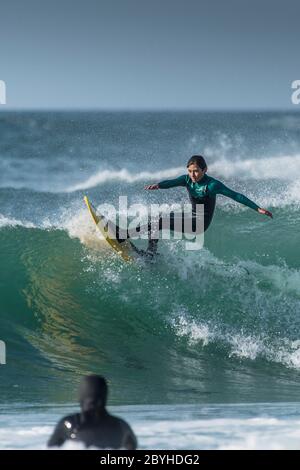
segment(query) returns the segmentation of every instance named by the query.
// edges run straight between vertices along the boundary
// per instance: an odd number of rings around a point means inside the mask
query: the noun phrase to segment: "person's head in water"
[[[203,177],[207,170],[207,165],[205,160],[203,156],[198,155],[194,155],[188,160],[187,165],[188,173],[190,177],[193,182],[197,182]]]
[[[83,412],[95,410],[102,410],[105,408],[107,399],[107,384],[104,378],[100,376],[96,375],[90,375],[85,377],[84,377],[80,385],[79,394],[79,399],[81,408]]]

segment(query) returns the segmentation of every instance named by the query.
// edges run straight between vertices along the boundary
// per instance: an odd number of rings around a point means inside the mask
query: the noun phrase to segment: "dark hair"
[[[188,167],[192,164],[197,164],[195,165],[199,166],[203,171],[207,166],[206,162],[203,156],[198,155],[194,155],[189,159],[187,163],[187,167]]]

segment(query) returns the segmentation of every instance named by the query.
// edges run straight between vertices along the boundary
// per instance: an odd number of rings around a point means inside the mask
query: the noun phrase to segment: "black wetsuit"
[[[122,419],[112,416],[105,410],[94,410],[67,416],[60,420],[55,429],[53,434],[48,442],[48,446],[61,446],[68,440],[84,443],[85,447],[94,447],[104,449],[108,448],[113,449],[136,449],[137,445],[137,441],[135,436],[129,425]]]
[[[216,202],[216,196],[219,194],[226,196],[244,205],[257,211],[259,206],[242,194],[232,190],[216,179],[205,174],[198,182],[193,182],[189,176],[186,174],[174,179],[162,181],[158,185],[159,189],[167,189],[182,186],[187,188],[192,208],[191,227],[193,232],[196,233],[198,223],[197,205],[203,205],[203,213],[199,212],[201,217],[204,215],[203,225],[199,227],[201,232],[207,230],[213,218]],[[171,231],[178,229],[183,233],[185,232],[185,221],[184,219],[187,215],[183,212],[177,214],[172,211],[167,216],[168,225]],[[158,236],[158,231],[163,230],[163,216],[160,216],[156,222],[148,224],[148,231],[151,236],[150,244],[157,242]],[[122,238],[119,233],[119,227],[116,227],[116,237],[119,242],[123,243],[126,239]],[[137,226],[136,232],[140,231],[141,227]],[[127,239],[131,237],[127,231],[127,233]]]
[[[193,222],[193,230],[195,230],[196,220],[195,218],[196,214],[196,204],[204,204],[204,232],[208,228],[212,220],[215,208],[217,193],[228,197],[255,210],[259,209],[259,206],[242,194],[234,191],[227,187],[221,182],[212,177],[211,177],[206,174],[197,182],[192,182],[191,178],[186,174],[174,179],[162,181],[158,185],[160,189],[167,189],[180,186],[186,187],[188,191],[190,201],[192,206]],[[172,231],[174,227],[174,213],[171,213],[170,219],[171,229]],[[161,230],[161,220],[160,218],[159,230]]]

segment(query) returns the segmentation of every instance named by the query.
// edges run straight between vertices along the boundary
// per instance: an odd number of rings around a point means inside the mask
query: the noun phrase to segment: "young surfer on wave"
[[[187,163],[187,167],[188,173],[174,179],[162,181],[156,184],[147,185],[144,189],[149,190],[167,189],[181,186],[187,188],[192,208],[192,231],[195,232],[197,216],[197,204],[202,204],[204,208],[204,212],[203,231],[207,230],[213,218],[216,201],[216,196],[220,194],[230,198],[266,216],[273,218],[272,212],[262,208],[242,194],[234,191],[226,186],[220,181],[208,175],[207,174],[207,165],[204,156],[196,155],[191,157]],[[158,239],[157,236],[149,239],[148,251],[155,253],[156,251]],[[171,212],[169,216],[170,224],[170,230],[173,231],[177,229],[178,225],[175,226],[176,213]],[[163,219],[161,216],[156,224],[155,230],[162,230],[163,224]],[[148,224],[147,229],[149,233],[154,231],[152,225]],[[180,230],[184,231],[184,221],[180,226]],[[143,232],[145,227],[139,227],[137,231]],[[127,236],[130,237],[129,231]]]

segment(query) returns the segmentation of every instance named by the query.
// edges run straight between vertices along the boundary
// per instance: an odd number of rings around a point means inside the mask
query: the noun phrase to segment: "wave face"
[[[7,365],[0,366],[2,398],[6,400],[57,402],[76,399],[76,387],[82,375],[89,372],[101,373],[107,376],[112,386],[112,402],[117,404],[221,402],[297,400],[300,381],[300,260],[299,241],[300,219],[300,115],[279,113],[206,113],[1,113],[0,168],[0,311],[1,315],[0,340],[6,341]],[[274,212],[274,220],[267,219],[229,199],[219,196],[214,220],[205,237],[205,249],[198,251],[186,251],[184,241],[165,240],[160,243],[160,255],[155,263],[124,264],[99,238],[82,201],[86,192],[95,203],[118,203],[118,196],[127,195],[129,203],[174,203],[188,201],[184,188],[155,192],[142,191],[144,184],[183,174],[188,156],[198,153],[206,155],[210,174]]]

